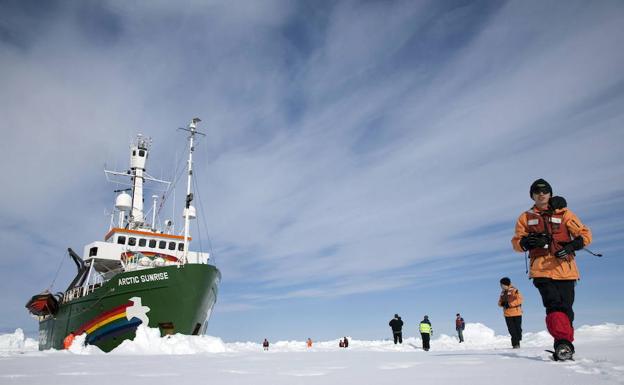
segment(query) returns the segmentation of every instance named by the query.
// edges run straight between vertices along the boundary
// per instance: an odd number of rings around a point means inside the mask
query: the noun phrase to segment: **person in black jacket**
[[[394,340],[394,344],[397,344],[397,342],[402,344],[402,330],[403,322],[398,314],[395,314],[393,319],[389,322],[389,326],[392,328]]]

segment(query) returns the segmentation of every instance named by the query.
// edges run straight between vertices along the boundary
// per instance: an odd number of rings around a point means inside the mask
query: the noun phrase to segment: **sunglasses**
[[[537,188],[532,191],[533,194],[549,194],[550,192],[551,191],[547,188],[543,187],[544,188]]]

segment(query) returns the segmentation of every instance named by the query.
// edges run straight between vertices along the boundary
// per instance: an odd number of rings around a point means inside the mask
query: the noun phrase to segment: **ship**
[[[192,240],[190,233],[190,222],[197,218],[193,192],[193,151],[197,135],[206,136],[196,129],[200,119],[195,117],[188,126],[180,129],[188,135],[187,184],[182,213],[185,227],[177,232],[171,220],[157,221],[157,207],[162,207],[166,194],[152,196],[151,223],[144,210],[143,190],[146,183],[161,185],[164,192],[171,191],[171,182],[155,178],[146,172],[146,166],[151,147],[151,139],[139,134],[130,147],[130,168],[124,172],[105,170],[108,181],[127,184],[128,188],[115,190],[115,203],[107,231],[102,240],[92,242],[84,246],[82,256],[68,247],[68,254],[76,265],[77,273],[64,292],[53,293],[47,290],[33,296],[26,304],[26,308],[39,322],[39,350],[66,349],[73,343],[75,337],[84,335],[84,344],[93,345],[107,353],[126,340],[133,340],[140,325],[159,329],[162,336],[173,334],[198,335],[205,334],[217,297],[221,274],[208,252],[188,250]]]

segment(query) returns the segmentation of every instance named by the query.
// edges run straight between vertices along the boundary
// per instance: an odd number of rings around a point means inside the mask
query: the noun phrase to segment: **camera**
[[[549,235],[551,234],[543,233],[529,233],[528,236],[530,238],[543,242],[544,244],[543,248],[547,249],[552,241],[552,237]]]

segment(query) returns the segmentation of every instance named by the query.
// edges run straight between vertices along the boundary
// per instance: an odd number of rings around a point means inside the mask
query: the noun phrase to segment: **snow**
[[[33,339],[29,338],[25,338],[24,334],[22,329],[18,328],[13,334],[8,334],[0,335],[0,356],[7,354],[6,353],[27,351],[38,350],[38,342]]]
[[[386,383],[411,384],[422,381],[439,384],[491,384],[496,383],[513,384],[565,382],[565,384],[624,384],[624,325],[608,324],[581,327],[576,330],[576,361],[552,362],[544,349],[550,349],[553,341],[546,331],[523,334],[522,349],[510,349],[510,337],[498,335],[482,323],[467,324],[464,333],[465,343],[459,344],[456,336],[434,335],[429,353],[422,350],[420,337],[406,337],[402,345],[395,345],[389,340],[366,341],[349,338],[349,349],[338,348],[338,339],[313,343],[313,348],[307,348],[304,341],[280,341],[272,343],[268,352],[263,351],[261,343],[249,342],[225,343],[217,337],[175,335],[161,338],[157,329],[139,327],[135,341],[125,341],[109,355],[92,346],[83,347],[84,336],[78,336],[68,351],[38,351],[36,341],[25,337],[21,328],[10,334],[0,335],[0,384],[36,384],[53,383],[98,385],[130,380],[134,384],[168,384],[175,381],[176,385],[209,381],[218,384],[252,383],[257,384],[337,384],[352,383],[371,384]]]

